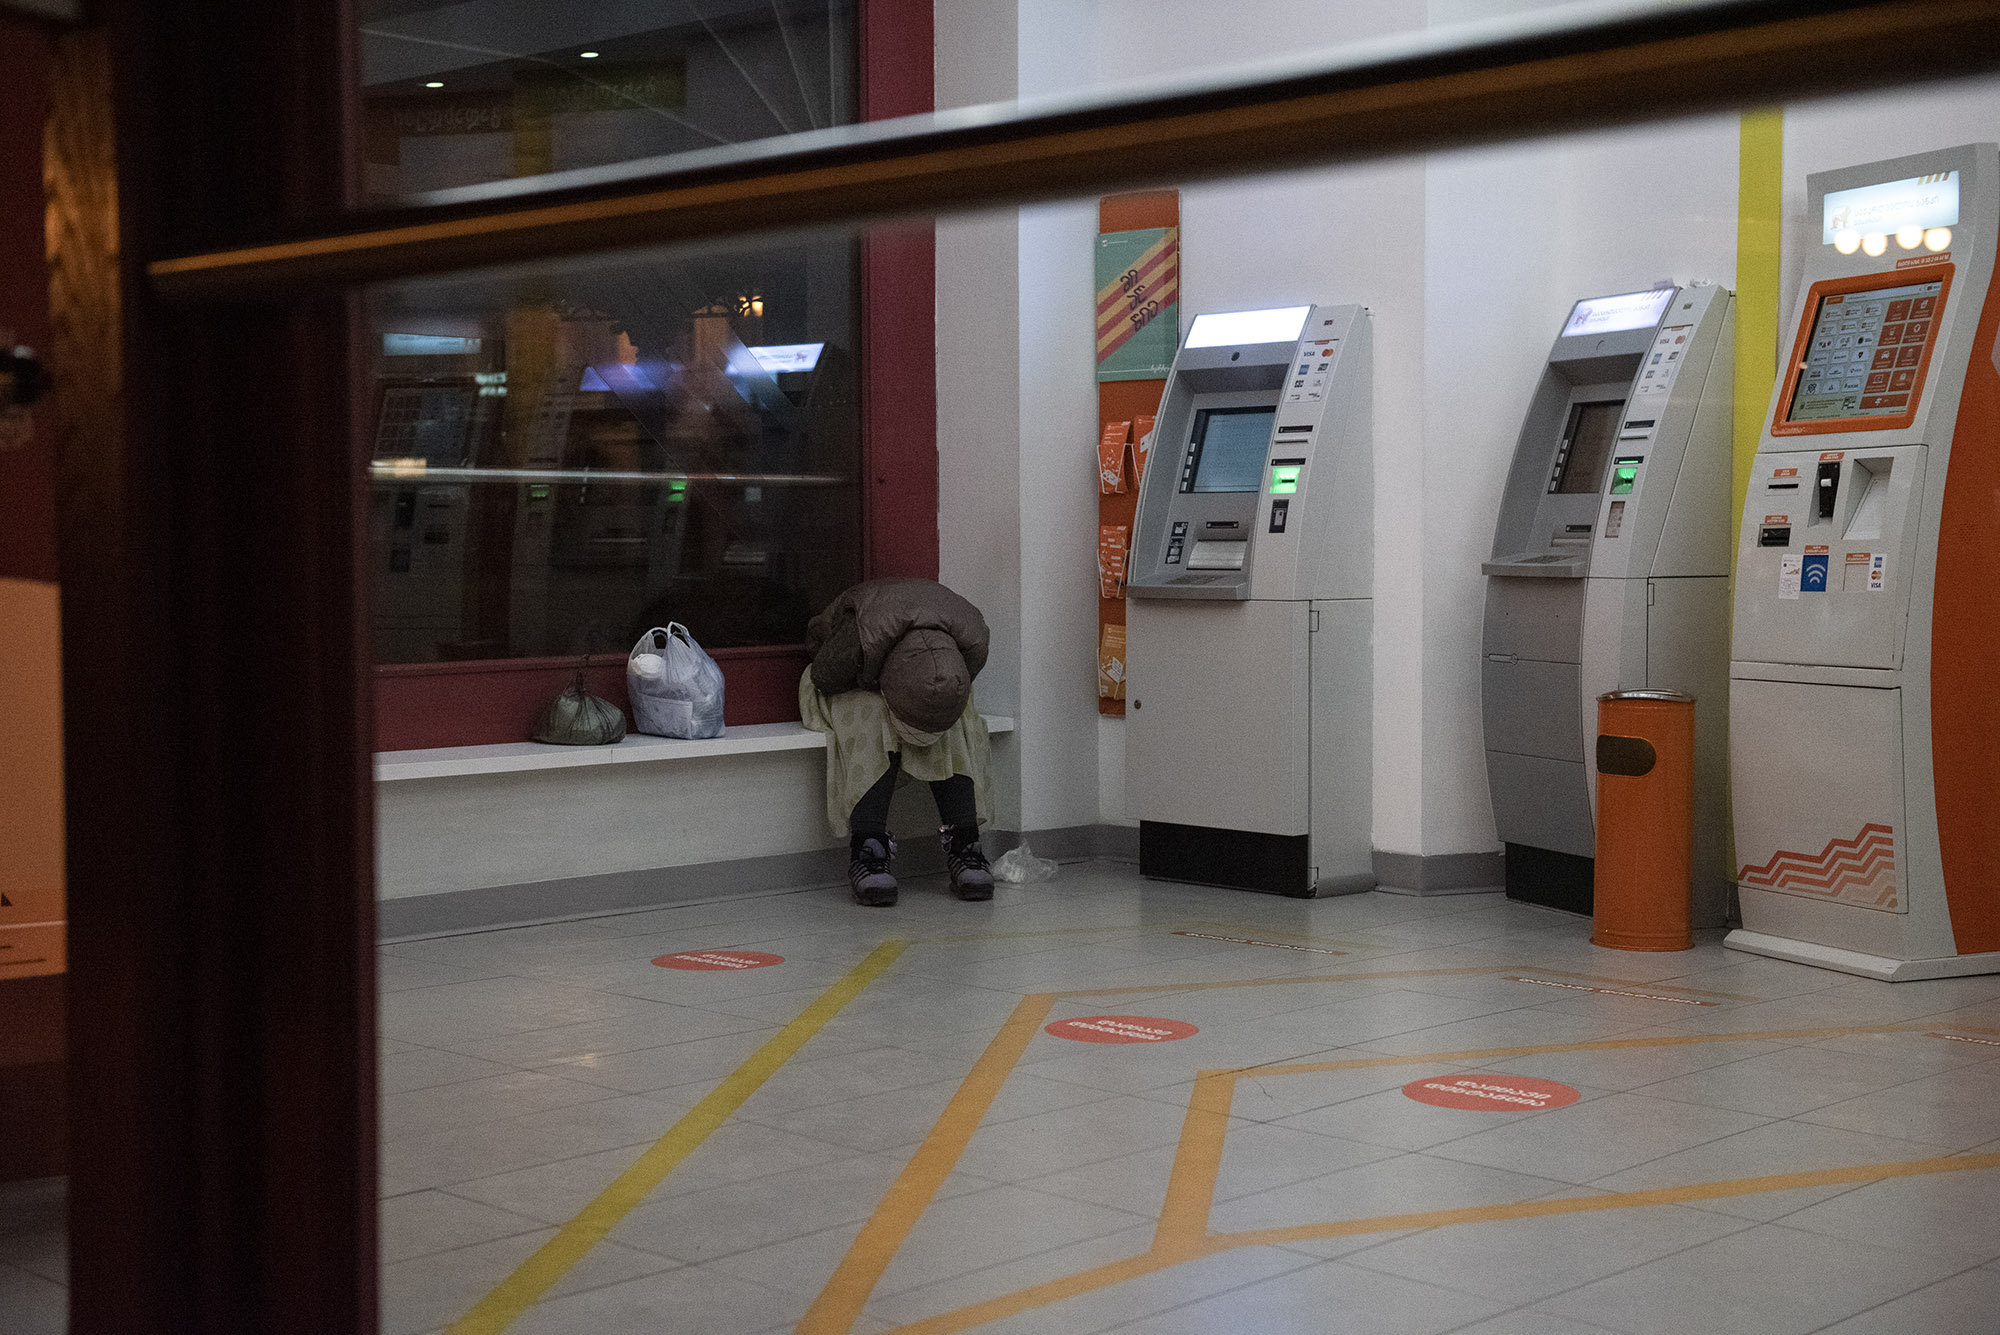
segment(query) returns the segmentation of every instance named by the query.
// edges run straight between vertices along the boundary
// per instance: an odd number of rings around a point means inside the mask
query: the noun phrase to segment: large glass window
[[[624,652],[646,627],[682,620],[710,647],[799,644],[809,615],[861,575],[855,242],[839,233],[781,245],[495,277],[393,284],[376,291],[371,311],[375,372],[370,479],[379,661],[394,664]]]
[[[366,202],[408,202],[440,190],[724,145],[856,121],[856,27],[851,0],[360,0],[360,45]]]

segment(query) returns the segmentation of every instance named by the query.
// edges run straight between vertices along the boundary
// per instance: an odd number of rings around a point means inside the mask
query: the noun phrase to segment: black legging
[[[887,771],[857,802],[850,819],[850,835],[856,841],[868,837],[887,838],[889,809],[901,765],[900,752],[890,752]],[[942,824],[955,828],[976,828],[978,822],[974,784],[971,776],[955,774],[949,778],[929,784]]]

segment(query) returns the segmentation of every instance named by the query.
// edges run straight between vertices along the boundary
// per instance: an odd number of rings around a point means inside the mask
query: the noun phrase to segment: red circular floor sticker
[[[1402,1087],[1406,1096],[1419,1102],[1449,1109],[1491,1111],[1556,1109],[1576,1103],[1581,1096],[1579,1091],[1566,1085],[1538,1078],[1498,1074],[1467,1074],[1432,1078],[1413,1082]]]
[[[1087,1042],[1116,1044],[1161,1042],[1185,1038],[1198,1033],[1197,1026],[1165,1018],[1125,1015],[1079,1017],[1053,1022],[1045,1026],[1045,1032],[1057,1037]]]
[[[655,957],[651,963],[662,967],[685,970],[734,970],[760,968],[784,963],[784,956],[752,951],[719,951],[686,952]]]

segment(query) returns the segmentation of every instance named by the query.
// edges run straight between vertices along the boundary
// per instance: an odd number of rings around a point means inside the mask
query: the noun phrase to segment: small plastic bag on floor
[[[1058,864],[1035,856],[1026,842],[1002,854],[992,863],[992,870],[998,880],[1011,884],[1028,884],[1044,882],[1054,879],[1058,870]]]

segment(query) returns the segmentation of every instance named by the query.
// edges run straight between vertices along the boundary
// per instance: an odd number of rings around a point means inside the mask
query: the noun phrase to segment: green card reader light
[[[1644,462],[1643,457],[1628,457],[1615,459],[1610,494],[1615,495],[1628,495],[1634,491],[1639,472],[1639,466]]]
[[[1271,495],[1292,495],[1298,492],[1300,479],[1303,471],[1303,461],[1274,461],[1272,466]]]

